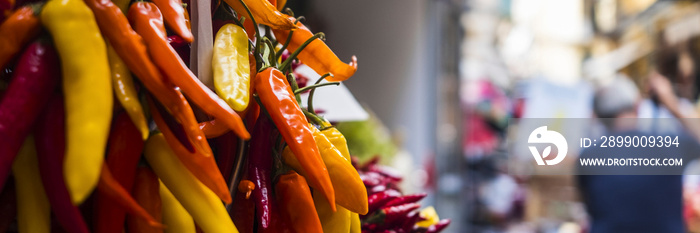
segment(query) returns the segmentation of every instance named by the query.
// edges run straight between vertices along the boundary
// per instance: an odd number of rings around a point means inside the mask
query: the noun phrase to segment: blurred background
[[[696,67],[700,61],[700,3],[693,1],[617,0],[356,0],[293,0],[288,3],[297,15],[305,15],[311,30],[326,32],[328,45],[345,61],[355,54],[359,59],[359,70],[346,85],[371,116],[368,121],[342,122],[339,127],[349,137],[351,152],[365,160],[380,154],[383,163],[394,166],[403,173],[406,192],[429,192],[429,197],[423,204],[435,206],[441,218],[451,218],[454,222],[445,232],[581,232],[588,228],[588,219],[571,177],[514,177],[502,171],[508,120],[520,118],[586,118],[592,116],[592,98],[596,88],[620,76],[627,76],[636,83],[643,96],[648,97],[648,77],[654,69],[673,80],[678,95],[694,106],[697,101]],[[692,210],[685,216],[691,232],[695,215]]]

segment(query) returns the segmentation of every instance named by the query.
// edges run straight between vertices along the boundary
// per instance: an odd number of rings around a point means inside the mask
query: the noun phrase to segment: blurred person
[[[589,174],[578,176],[579,189],[591,221],[590,233],[617,233],[622,232],[647,233],[686,233],[683,219],[682,190],[682,180],[681,175],[629,175],[648,168],[623,167],[579,167],[579,174]],[[647,135],[639,130],[637,125],[638,105],[641,100],[639,91],[636,85],[628,78],[618,77],[610,84],[599,89],[595,94],[593,104],[595,114],[600,118],[605,118],[606,136],[642,136]],[[692,140],[682,137],[683,148],[669,148],[617,147],[611,148],[591,147],[584,150],[580,158],[624,158],[650,156],[660,156],[668,154],[679,154],[687,157],[691,152],[686,148],[691,148],[700,151],[700,147]],[[594,169],[607,169],[605,174],[616,172],[621,175],[592,175],[599,171]],[[680,170],[674,173],[680,174]]]

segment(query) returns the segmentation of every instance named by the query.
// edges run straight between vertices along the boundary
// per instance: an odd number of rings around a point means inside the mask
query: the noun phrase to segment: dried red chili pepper
[[[401,196],[401,193],[395,190],[386,190],[381,192],[375,193],[373,194],[368,197],[368,214],[370,214],[374,212],[385,205],[387,203]]]
[[[392,200],[385,205],[383,205],[388,207],[392,206],[396,206],[405,204],[410,203],[414,203],[419,201],[426,197],[428,195],[425,193],[419,193],[415,194],[405,195]]]
[[[127,192],[131,192],[134,182],[136,174],[136,170],[143,150],[144,144],[143,140],[139,139],[139,131],[126,113],[123,112],[115,117],[108,140],[109,144],[106,160],[107,167],[112,171],[114,177],[117,181]],[[117,203],[98,192],[95,199],[95,218],[94,230],[98,233],[119,233],[123,232],[126,215],[126,210]]]
[[[436,233],[441,231],[445,229],[451,222],[451,220],[449,219],[442,219],[444,220],[440,220],[437,224],[431,226],[427,229],[426,233]]]
[[[12,163],[26,137],[30,133],[31,127],[43,109],[47,104],[59,81],[60,73],[59,59],[57,53],[53,47],[42,42],[35,42],[30,45],[21,56],[14,72],[13,76],[0,104],[0,150],[0,191],[9,175]]]
[[[319,218],[316,212],[311,193],[307,183],[304,178],[294,171],[290,171],[287,173],[280,176],[275,187],[276,194],[281,208],[283,212],[288,218],[292,228],[295,232],[316,233],[322,233],[323,231]]]
[[[391,228],[399,224],[403,223],[402,221],[410,212],[420,208],[420,204],[416,203],[410,203],[397,206],[384,207],[372,216],[367,219],[366,222],[373,223],[380,223],[386,227]]]
[[[334,190],[326,167],[321,157],[311,130],[307,121],[295,98],[290,86],[285,77],[280,71],[274,68],[269,68],[256,75],[254,82],[254,87],[262,103],[287,144],[303,168],[312,187],[322,192],[335,211],[335,201]]]
[[[63,98],[60,94],[55,94],[46,108],[39,117],[35,126],[34,135],[41,178],[45,190],[50,204],[53,211],[56,219],[67,232],[85,233],[89,232],[87,225],[79,209],[72,202],[68,191],[65,184],[63,169],[63,160],[65,156],[65,135]]]
[[[3,22],[0,25],[0,35],[4,35],[0,39],[0,68],[2,68],[16,55],[21,51],[23,47],[39,34],[41,27],[39,19],[36,15],[34,7],[30,6],[25,6],[18,9]]]
[[[156,220],[160,222],[162,221],[162,203],[160,197],[160,184],[157,176],[149,167],[138,167],[136,174],[136,178],[133,191],[132,192],[135,200]],[[142,219],[134,216],[127,216],[127,228],[128,232],[148,232],[150,233],[163,232],[162,228],[155,227]]]

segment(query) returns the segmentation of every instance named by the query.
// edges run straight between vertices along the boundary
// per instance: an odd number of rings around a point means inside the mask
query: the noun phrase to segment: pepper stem
[[[278,59],[279,59],[288,46],[291,41],[292,36],[294,32],[294,30],[290,30],[290,32],[284,43],[282,48],[278,51],[276,55]],[[294,23],[295,25],[300,21],[306,18],[303,16],[297,17]]]
[[[296,95],[299,94],[308,90],[314,89],[320,87],[333,85],[337,86],[341,83],[339,82],[327,82],[329,83],[324,83],[316,84],[300,88],[294,91],[295,96]]]
[[[313,99],[315,91],[315,89],[312,89],[309,94],[309,96],[307,102],[307,108],[310,112],[315,114],[316,113],[313,107]],[[334,76],[330,73],[325,73],[327,74],[322,75],[315,83],[314,85],[318,85],[323,80],[327,77],[329,76],[333,77]]]
[[[312,37],[307,40],[296,49],[280,66],[280,70],[284,72],[285,71],[291,66],[291,62],[298,56],[300,52],[312,42],[316,39],[325,39],[325,34],[321,32],[314,34]]]
[[[311,120],[314,124],[318,125],[322,125],[325,121],[318,116],[312,113],[307,110],[302,108],[302,110],[305,116]]]

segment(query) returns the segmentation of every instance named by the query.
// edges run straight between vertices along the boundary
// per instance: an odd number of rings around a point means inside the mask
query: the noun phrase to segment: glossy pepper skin
[[[40,20],[36,15],[34,9],[30,6],[24,6],[19,8],[6,19],[0,26],[0,35],[4,35],[0,39],[0,68],[2,68],[16,55],[22,50],[22,48],[38,35],[41,29]]]
[[[198,153],[191,153],[184,148],[175,137],[170,129],[166,126],[164,126],[164,117],[159,110],[157,111],[158,108],[153,101],[149,100],[149,106],[152,116],[162,133],[167,143],[175,154],[188,170],[203,184],[219,196],[225,203],[231,203],[231,198],[228,187],[217,166],[214,156],[210,155],[205,155]]]
[[[14,76],[0,102],[0,145],[0,191],[9,175],[12,163],[24,140],[30,132],[32,126],[42,110],[47,104],[60,79],[59,70],[60,72],[58,56],[53,47],[48,44],[40,42],[35,42],[29,46],[22,55],[14,71]]]
[[[238,229],[242,233],[254,233],[255,217],[255,204],[253,198],[246,199],[245,194],[241,192],[237,192],[233,200],[231,209],[230,214],[231,218]],[[242,178],[247,179],[245,176]]]
[[[163,228],[162,224],[160,224],[160,216],[152,216],[151,209],[144,209],[137,200],[134,199],[116,180],[111,173],[107,165],[103,164],[102,170],[98,187],[98,192],[105,196],[122,205],[131,215],[136,216],[144,220],[150,226],[158,228]],[[139,189],[135,187],[134,190]]]
[[[143,108],[139,100],[137,92],[134,85],[133,79],[129,70],[111,45],[108,45],[108,51],[107,51],[114,91],[118,101],[128,114],[132,121],[138,128],[144,141],[148,138],[149,130],[144,113]]]
[[[309,127],[320,151],[321,156],[325,165],[328,169],[332,184],[334,188],[336,200],[335,204],[342,206],[353,212],[361,214],[367,214],[368,208],[367,191],[358,173],[352,165],[350,161],[346,159],[338,149],[330,142],[326,136],[317,130],[314,126],[310,125]],[[284,160],[286,164],[298,171],[303,175],[307,175],[305,169],[301,167],[296,157],[291,154],[291,150],[285,148],[282,154]]]
[[[180,0],[154,0],[153,2],[161,11],[166,24],[178,35],[184,39],[187,43],[191,43],[194,41],[194,37],[187,25],[185,17],[185,11]]]
[[[66,154],[64,168],[67,188],[71,192],[72,203],[82,203],[96,186],[98,181],[112,115],[112,108],[113,100],[110,74],[105,43],[101,35],[93,14],[82,0],[50,0],[45,4],[40,17],[42,22],[51,34],[61,59],[66,115],[66,127],[67,131],[66,144]]]
[[[257,228],[259,232],[277,232],[281,233],[287,230],[282,227],[280,211],[273,194],[273,185],[272,181],[273,177],[273,150],[277,134],[275,127],[268,117],[264,116],[258,119],[253,129],[253,136],[250,143],[248,160],[247,175],[247,179],[251,180],[255,185],[255,189],[252,190],[252,198],[255,204]]]
[[[187,169],[173,153],[162,134],[156,134],[151,136],[146,143],[145,156],[148,162],[161,180],[183,206],[192,216],[195,222],[204,232],[211,233],[238,233],[224,206],[216,195],[187,170]]]
[[[307,65],[319,74],[330,73],[334,75],[326,78],[329,81],[344,81],[353,75],[357,69],[357,58],[352,55],[351,62],[347,64],[341,61],[329,47],[321,39],[315,39],[298,54],[297,58],[303,63]],[[288,51],[294,51],[307,40],[313,37],[313,33],[300,22],[297,22],[298,29],[292,34],[292,38],[287,48]],[[286,41],[290,33],[290,30],[282,30],[274,29],[273,32],[278,41]]]
[[[34,141],[33,137],[28,137],[17,156],[12,166],[12,170],[15,181],[17,196],[17,222],[18,232],[30,232],[35,233],[50,232],[50,206],[46,194],[42,185],[39,170]]]
[[[159,181],[160,187],[159,191],[162,204],[162,211],[163,223],[168,227],[163,231],[166,233],[195,233],[196,231],[195,225],[193,220],[191,216],[187,211],[167,188],[163,183]]]
[[[192,109],[188,102],[176,86],[166,80],[152,61],[147,51],[143,38],[133,30],[126,17],[119,8],[109,0],[86,0],[85,2],[95,14],[95,18],[102,32],[130,70],[140,79],[142,83],[175,117],[184,127],[190,140],[198,149],[205,150],[204,141],[206,140],[203,134],[199,129]]]
[[[289,172],[280,176],[275,186],[277,198],[283,211],[288,217],[291,225],[295,232],[316,233],[320,233],[324,232],[315,209],[314,202],[312,198],[311,193],[307,183],[304,178],[294,171]]]
[[[244,0],[245,4],[247,5],[256,21],[256,23],[266,25],[272,28],[282,30],[291,30],[297,28],[294,24],[295,19],[291,19],[286,15],[278,11],[276,7],[267,0]],[[228,4],[238,13],[247,19],[246,21],[250,20],[251,16],[247,12],[239,0],[223,0]]]
[[[238,112],[244,111],[247,107],[249,102],[250,78],[250,71],[248,51],[248,41],[246,33],[244,29],[234,24],[225,24],[217,33],[215,38],[212,63],[215,92],[227,102],[232,109]]]
[[[326,129],[322,130],[321,131],[322,134],[326,136],[326,137],[340,152],[348,161],[351,161],[349,150],[347,145],[347,141],[343,134],[336,128],[335,127],[331,127],[332,125],[331,124],[327,122],[323,122],[323,127],[327,127]]]
[[[78,233],[89,233],[88,227],[79,209],[72,202],[68,191],[65,185],[63,166],[63,162],[65,154],[65,144],[64,109],[61,95],[56,94],[52,98],[47,107],[38,118],[35,128],[34,133],[39,169],[43,186],[47,194],[48,200],[54,213],[61,213],[55,214],[55,218],[66,231]]]
[[[228,128],[215,119],[212,119],[212,120],[199,123],[200,128],[204,133],[207,138],[216,138],[225,134],[230,131]]]
[[[239,115],[232,110],[224,100],[220,98],[200,81],[184,63],[167,41],[161,13],[153,3],[137,2],[131,5],[129,13],[129,18],[138,33],[145,39],[149,52],[154,59],[155,62],[172,82],[181,88],[184,93],[202,109],[206,113],[221,121],[237,134],[241,138],[248,140],[250,136],[245,127]]]
[[[362,229],[361,228],[361,221],[358,213],[351,212],[351,218],[350,233],[361,233]]]
[[[321,195],[315,192],[313,198],[316,211],[323,228],[323,232],[350,232],[351,224],[351,216],[352,212],[341,206],[337,206],[337,211],[333,211],[330,206],[326,199]]]
[[[118,113],[113,122],[108,141],[110,146],[108,148],[106,159],[107,166],[119,184],[128,192],[132,190],[136,174],[136,170],[144,147],[144,142],[141,138],[141,134],[126,112]],[[95,199],[94,222],[94,231],[98,233],[121,233],[124,229],[124,224],[126,217],[126,210],[119,204],[115,202],[110,198],[98,192]]]
[[[273,68],[269,68],[257,74],[254,83],[254,87],[262,103],[285,141],[302,167],[309,182],[315,188],[322,192],[332,205],[335,203],[334,189],[329,174],[319,152],[312,132],[306,119],[297,102],[289,84],[284,75],[278,70]]]
[[[157,221],[162,221],[162,205],[160,193],[160,183],[157,176],[147,167],[139,167],[137,170],[136,178],[132,194],[137,203],[141,206]],[[148,222],[134,216],[127,216],[127,232],[163,232],[163,229],[149,225]]]

